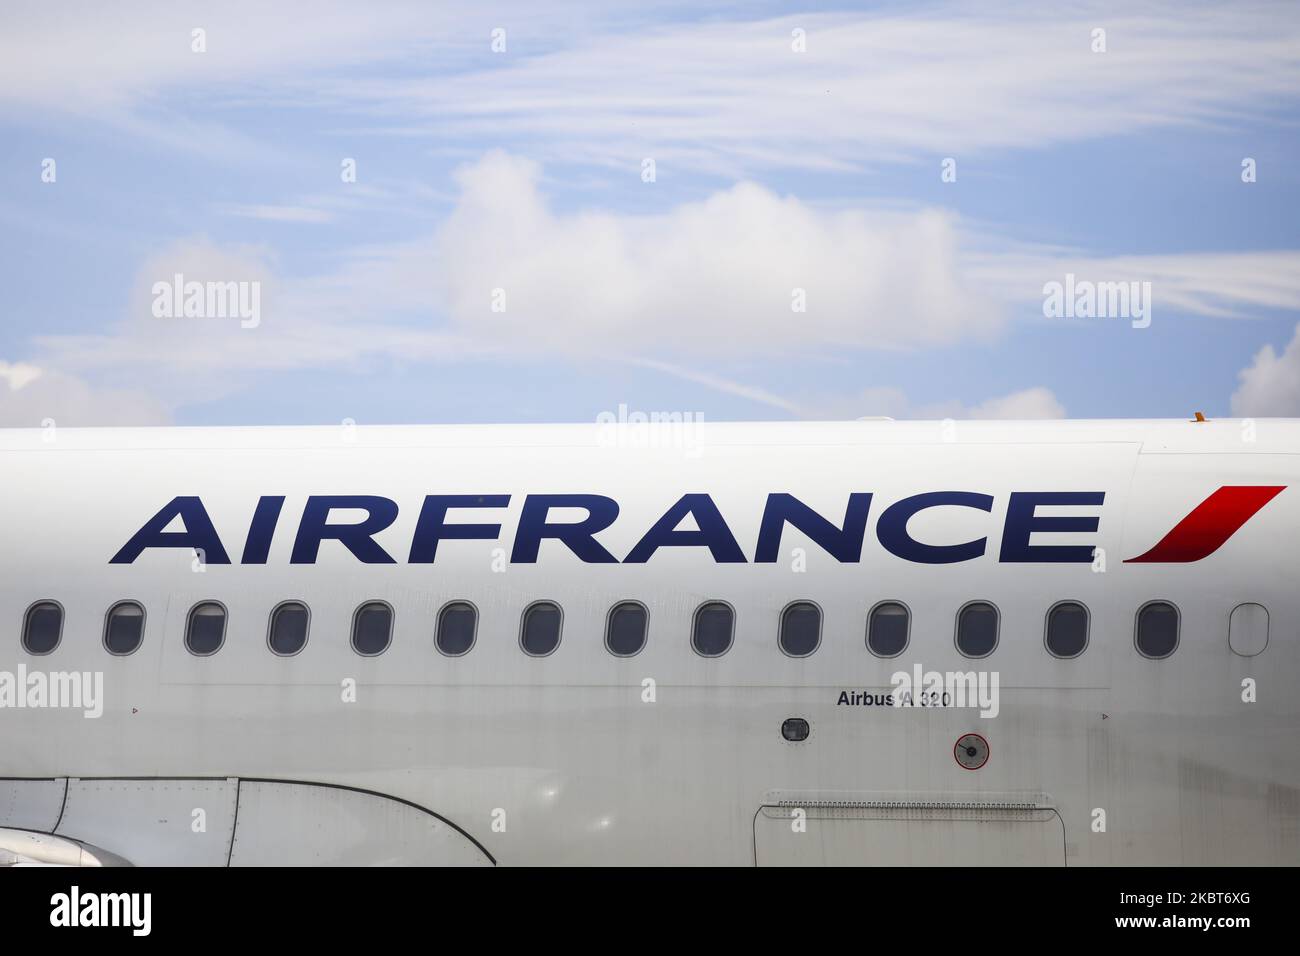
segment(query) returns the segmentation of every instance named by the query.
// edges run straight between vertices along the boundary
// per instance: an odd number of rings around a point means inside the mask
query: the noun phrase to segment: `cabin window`
[[[385,602],[373,601],[361,605],[355,613],[352,628],[351,643],[355,652],[363,656],[373,657],[382,654],[390,645],[392,636],[393,618],[393,609]]]
[[[784,739],[790,742],[800,742],[806,740],[810,734],[810,724],[805,718],[793,717],[783,721],[781,732]]]
[[[1178,609],[1172,604],[1164,601],[1154,601],[1146,604],[1139,610],[1136,623],[1135,644],[1138,651],[1142,656],[1153,659],[1161,659],[1169,657],[1176,650],[1179,640],[1180,621]]]
[[[780,648],[785,654],[794,657],[805,657],[811,655],[817,648],[820,642],[821,626],[821,610],[816,604],[806,601],[800,601],[788,605],[781,614],[778,640]]]
[[[718,657],[726,653],[732,645],[734,633],[734,612],[730,605],[724,602],[716,601],[703,604],[694,614],[691,643],[695,652],[705,657]]]
[[[308,636],[310,613],[305,603],[294,601],[280,603],[271,613],[268,636],[268,646],[273,653],[279,656],[291,656],[300,652],[306,645]]]
[[[644,606],[636,602],[622,602],[611,609],[607,619],[605,644],[610,653],[620,657],[629,657],[638,654],[646,645],[648,613]]]
[[[55,601],[40,601],[29,607],[24,617],[22,637],[22,645],[25,651],[32,655],[45,655],[53,652],[60,642],[63,619],[63,608]]]
[[[902,602],[886,601],[878,604],[870,610],[867,633],[867,648],[878,657],[891,658],[900,655],[907,647],[910,631],[910,611]]]
[[[104,645],[107,652],[118,657],[133,654],[141,645],[144,631],[145,615],[143,607],[138,603],[131,601],[123,601],[112,606],[106,615],[104,635]]]
[[[990,655],[997,646],[999,634],[999,612],[992,603],[981,601],[974,601],[963,606],[958,613],[955,643],[959,652],[967,657],[980,658]]]
[[[1089,612],[1082,603],[1070,601],[1062,601],[1049,608],[1046,621],[1045,646],[1050,654],[1059,658],[1074,658],[1082,654],[1088,644],[1089,634]]]
[[[1240,656],[1251,657],[1258,655],[1267,647],[1269,636],[1269,616],[1267,611],[1262,605],[1255,603],[1243,603],[1235,608],[1230,617],[1229,641],[1231,650]]]
[[[227,615],[224,606],[216,602],[204,602],[195,606],[188,615],[185,639],[185,646],[195,656],[211,656],[220,649],[224,641]]]
[[[475,641],[477,618],[477,611],[473,605],[464,601],[457,601],[448,604],[440,611],[437,624],[436,645],[439,651],[447,656],[458,657],[468,653]]]
[[[562,626],[562,611],[556,603],[543,601],[534,603],[525,609],[522,621],[520,643],[525,654],[537,657],[547,656],[556,650],[560,642]]]

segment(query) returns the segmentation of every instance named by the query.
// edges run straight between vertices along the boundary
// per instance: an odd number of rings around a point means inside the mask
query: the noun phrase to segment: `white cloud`
[[[43,370],[38,367],[24,363],[11,363],[0,361],[0,380],[4,381],[11,392],[19,391],[41,376]]]
[[[253,107],[328,111],[334,132],[395,132],[431,137],[432,149],[467,154],[486,139],[528,149],[532,156],[609,165],[634,186],[642,157],[656,158],[663,178],[686,166],[747,180],[754,171],[779,167],[846,169],[897,161],[933,161],[955,155],[966,182],[969,156],[1180,127],[1222,128],[1271,121],[1300,88],[1300,16],[1290,4],[1089,5],[1069,15],[1014,1],[971,9],[957,4],[747,20],[741,6],[693,22],[680,6],[663,18],[653,3],[619,15],[581,4],[583,30],[562,10],[514,4],[433,12],[413,0],[387,6],[383,16],[347,0],[305,6],[237,0],[219,7],[161,0],[114,8],[95,3],[8,4],[0,37],[0,110],[47,118],[55,110],[117,124],[134,138],[261,162],[261,138],[215,125]],[[200,399],[237,387],[243,375],[305,368],[330,369],[373,360],[425,362],[538,354],[630,360],[786,411],[805,413],[800,402],[699,369],[713,357],[749,354],[777,360],[803,352],[919,347],[999,334],[1016,306],[1041,299],[1042,284],[1068,272],[1098,281],[1152,281],[1156,323],[1170,312],[1245,318],[1265,309],[1300,309],[1300,251],[1098,257],[1061,250],[994,248],[944,210],[879,211],[819,206],[746,182],[653,215],[551,206],[530,163],[497,153],[465,169],[452,215],[436,233],[398,244],[354,250],[335,271],[309,276],[279,275],[271,250],[185,239],[143,265],[126,320],[98,334],[44,337],[28,364],[0,365],[0,395],[13,409],[61,379],[91,406],[104,369],[169,395]],[[265,321],[255,332],[231,323],[163,323],[147,315],[147,285],[179,268],[196,277],[254,278],[263,283]],[[1296,341],[1280,353],[1266,347],[1243,376],[1233,407],[1295,409]],[[270,222],[326,222],[346,208],[308,196],[225,206],[230,215]],[[1061,407],[1046,389],[1030,389],[952,413],[1053,414]],[[488,30],[504,23],[510,35],[509,54],[488,54]],[[910,415],[945,411],[881,393],[876,397]],[[1108,29],[1108,53],[1089,51],[1092,28]],[[207,53],[189,49],[194,26],[207,29]],[[794,28],[807,30],[807,53],[789,48]],[[794,288],[807,291],[807,313],[789,309]],[[506,290],[507,312],[490,311],[495,288]],[[132,415],[136,392],[112,392]]]
[[[962,280],[957,225],[949,215],[926,210],[906,214],[824,210],[747,183],[657,215],[553,211],[539,190],[534,164],[499,153],[462,170],[460,200],[434,237],[355,251],[334,274],[282,278],[266,247],[217,245],[202,236],[180,241],[158,252],[139,269],[127,319],[108,334],[49,336],[37,340],[52,364],[73,371],[110,367],[139,367],[154,377],[179,376],[184,392],[229,388],[217,373],[351,365],[373,356],[400,361],[442,361],[489,355],[660,360],[750,353],[763,356],[849,347],[904,347],[992,335],[1002,326],[1001,310]],[[244,330],[236,320],[154,318],[150,311],[151,287],[178,274],[196,281],[257,281],[261,287],[262,325]],[[794,289],[806,293],[807,311],[792,311]],[[492,311],[494,289],[504,289],[506,311]]]
[[[1065,409],[1050,390],[1040,386],[993,398],[979,404],[969,409],[967,415],[951,415],[946,417],[968,417],[974,419],[1026,420],[1031,419],[1057,419],[1065,417]]]
[[[884,416],[899,419],[995,419],[1010,420],[1057,419],[1065,417],[1065,409],[1049,388],[1039,386],[992,398],[971,407],[955,400],[935,403],[915,403],[900,389],[889,386],[877,386],[863,390],[859,395],[819,403],[830,412],[823,417],[843,418]]]
[[[1019,304],[1042,300],[1042,284],[1069,271],[1099,280],[1152,280],[1155,322],[1178,310],[1209,315],[1251,315],[1262,309],[1300,309],[1300,253],[1294,251],[1088,258],[1056,250],[995,246],[943,212],[824,208],[747,183],[653,214],[554,210],[538,186],[539,170],[528,161],[495,152],[460,171],[461,196],[437,233],[408,242],[352,250],[335,271],[311,276],[281,276],[269,248],[222,245],[199,236],[164,247],[140,267],[126,320],[102,334],[38,338],[34,363],[80,375],[96,369],[128,370],[158,385],[173,400],[202,400],[238,387],[244,373],[353,367],[371,360],[432,363],[484,358],[530,359],[542,354],[575,360],[634,361],[784,410],[806,415],[800,401],[718,376],[706,367],[712,359],[742,356],[771,360],[873,349],[914,348],[996,336]],[[263,322],[252,330],[232,320],[155,319],[150,312],[150,288],[179,272],[188,279],[260,282]],[[1028,392],[1023,406],[1025,417],[1057,414],[1051,398]],[[791,311],[793,288],[806,293],[807,312]],[[492,311],[495,289],[504,289],[506,311]],[[845,407],[843,415],[872,413]]]
[[[552,211],[537,187],[538,169],[527,161],[495,152],[459,174],[463,195],[437,237],[432,265],[450,319],[468,334],[490,336],[518,347],[589,353],[769,353],[845,346],[900,347],[992,334],[1002,323],[996,306],[964,282],[959,270],[959,233],[953,216],[932,209],[903,214],[824,210],[746,182],[662,214],[642,215],[589,211],[562,214]],[[503,292],[505,311],[492,311],[496,289]],[[792,307],[801,294],[807,311]]]
[[[1231,398],[1232,413],[1237,416],[1259,416],[1300,417],[1300,325],[1296,326],[1295,335],[1280,353],[1270,344],[1265,346],[1255,355],[1253,363],[1238,374],[1240,385]]]
[[[96,387],[79,378],[56,371],[25,364],[13,365],[0,361],[0,378],[8,382],[9,388],[0,388],[0,427],[39,427],[52,421],[59,426],[158,425],[170,422],[170,411],[155,398],[139,390]]]
[[[556,213],[538,189],[539,170],[530,162],[495,152],[460,172],[461,197],[432,246],[433,271],[405,265],[401,270],[431,282],[430,290],[466,336],[491,336],[512,348],[585,353],[634,350],[646,356],[781,354],[843,348],[904,348],[990,337],[1002,330],[1014,307],[1042,303],[1044,282],[1063,280],[1067,272],[1094,282],[1150,282],[1153,322],[1183,313],[1230,319],[1258,316],[1262,310],[1300,310],[1300,250],[1098,257],[1062,250],[1012,245],[968,232],[952,214],[930,209],[885,212],[812,206],[747,182],[654,216],[592,211]],[[808,311],[791,312],[791,289],[804,289]],[[493,289],[505,290],[506,312],[491,311]],[[403,249],[398,259],[430,253],[419,245]]]

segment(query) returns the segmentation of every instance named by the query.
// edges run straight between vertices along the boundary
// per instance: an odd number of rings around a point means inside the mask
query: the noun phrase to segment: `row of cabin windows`
[[[1044,644],[1049,653],[1058,658],[1077,658],[1088,648],[1090,617],[1087,606],[1073,600],[1054,604],[1046,614]],[[1135,646],[1145,658],[1167,658],[1178,648],[1180,621],[1178,609],[1167,601],[1152,601],[1139,608],[1135,628]],[[968,658],[986,658],[998,647],[1001,615],[994,604],[974,600],[958,610],[954,645]],[[871,653],[884,659],[903,654],[910,640],[911,611],[900,601],[883,601],[869,611],[865,642]],[[778,644],[784,654],[798,658],[811,656],[821,643],[822,611],[813,601],[797,601],[785,606],[779,619]],[[732,647],[735,631],[735,610],[722,600],[702,604],[693,615],[691,645],[702,657],[721,657]],[[640,602],[626,601],[615,605],[607,616],[605,646],[616,657],[632,657],[645,648],[648,632],[648,611]],[[544,657],[554,652],[560,643],[563,619],[561,606],[548,600],[531,603],[521,616],[520,647],[529,656]],[[394,612],[386,602],[373,601],[362,604],[352,616],[351,647],[362,656],[380,656],[391,644]],[[459,658],[475,645],[478,610],[466,601],[445,604],[437,616],[435,645],[442,654]],[[304,602],[285,601],[271,610],[267,646],[278,656],[292,656],[306,647],[311,614]],[[222,604],[209,601],[197,604],[188,615],[184,643],[190,652],[201,657],[215,654],[224,643],[228,613]],[[103,643],[111,655],[130,655],[142,644],[145,613],[139,602],[125,601],[113,605],[106,616]],[[48,654],[56,648],[61,636],[64,609],[54,601],[40,601],[27,610],[21,643],[28,654]]]

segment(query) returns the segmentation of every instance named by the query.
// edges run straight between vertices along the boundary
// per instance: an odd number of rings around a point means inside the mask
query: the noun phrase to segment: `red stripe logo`
[[[1187,563],[1201,560],[1216,551],[1251,518],[1287,486],[1223,486],[1209,496],[1184,518],[1151,549],[1138,557],[1128,559],[1123,563]]]

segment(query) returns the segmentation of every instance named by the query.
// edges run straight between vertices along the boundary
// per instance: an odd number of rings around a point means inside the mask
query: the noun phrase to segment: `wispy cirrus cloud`
[[[457,29],[465,20],[415,2],[394,2],[380,15],[363,5],[337,0],[320,3],[266,4],[245,0],[216,5],[188,0],[165,2],[152,0],[114,8],[87,0],[62,4],[54,12],[45,3],[17,0],[6,5],[0,41],[0,105],[46,109],[72,114],[108,112],[112,116],[156,105],[163,95],[217,90],[226,98],[261,85],[263,92],[304,72],[345,69],[404,52],[413,54],[441,37],[444,45],[470,42]],[[202,31],[202,51],[195,48],[195,31]]]
[[[756,17],[738,5],[703,19],[680,4],[638,4],[635,11],[603,10],[593,3],[537,6],[510,2],[454,9],[400,1],[378,11],[350,2],[269,5],[239,0],[230,4],[144,3],[116,9],[97,4],[62,5],[54,18],[42,3],[11,4],[0,40],[0,108],[80,114],[129,126],[177,149],[191,148],[198,137],[220,146],[223,135],[200,137],[173,128],[193,121],[167,108],[180,97],[204,97],[227,113],[253,103],[303,110],[326,109],[353,131],[426,136],[436,149],[463,152],[488,140],[522,149],[539,159],[634,168],[644,157],[737,177],[775,167],[849,170],[880,163],[1044,147],[1174,127],[1223,127],[1294,102],[1300,83],[1300,15],[1287,3],[1086,4],[1061,11],[1015,0],[978,7],[945,2],[916,8]],[[505,50],[490,52],[492,30],[504,30]],[[205,30],[206,52],[192,50],[194,29]],[[1106,33],[1106,53],[1092,51],[1096,29]]]
[[[237,217],[272,222],[308,224],[319,224],[332,221],[334,217],[330,211],[318,207],[299,205],[256,204],[230,204],[221,208],[225,214]]]
[[[792,15],[774,19],[680,23],[630,35],[582,35],[575,44],[536,56],[503,57],[491,66],[438,77],[362,78],[329,82],[321,95],[356,107],[391,132],[470,141],[503,134],[544,160],[597,162],[633,170],[643,157],[735,176],[760,168],[856,169],[882,162],[979,155],[1006,149],[1032,149],[1167,128],[1227,126],[1294,101],[1300,85],[1300,20],[1293,7],[1277,3],[1152,5],[1084,4],[1068,11],[1014,2],[970,7],[945,3],[913,10]],[[1105,30],[1106,52],[1093,52],[1093,30]]]
[[[968,263],[971,280],[1006,302],[1042,302],[1044,284],[1063,281],[1067,273],[1090,283],[1151,282],[1153,306],[1161,313],[1181,313],[1232,319],[1257,317],[1266,310],[1300,310],[1300,250],[1264,250],[1260,251],[1101,256],[1058,250],[1038,252],[1020,247],[974,253]]]
[[[762,406],[797,415],[804,414],[800,404],[764,388],[711,372],[697,370],[658,360],[643,358],[628,358],[628,364],[658,371],[679,379],[700,384],[720,392],[741,397]]]

